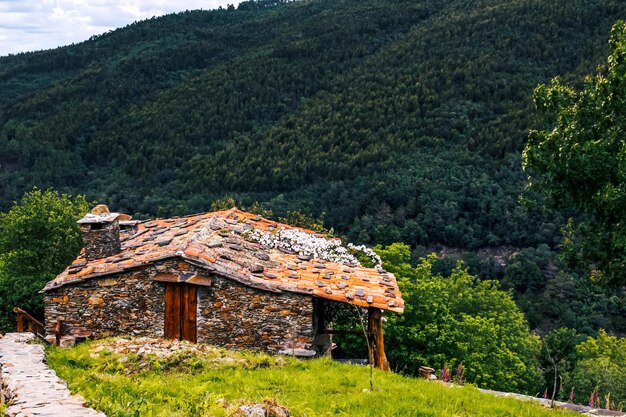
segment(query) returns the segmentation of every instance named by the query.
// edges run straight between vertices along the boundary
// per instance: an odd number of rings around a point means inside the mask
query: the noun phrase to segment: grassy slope
[[[216,349],[200,356],[182,355],[166,360],[153,358],[140,360],[133,354],[123,356],[106,350],[94,355],[94,341],[68,349],[49,349],[48,362],[63,379],[67,380],[71,389],[87,398],[91,406],[106,412],[109,417],[124,416],[227,416],[242,403],[259,403],[268,398],[273,398],[291,410],[293,416],[486,416],[573,416],[577,414],[544,409],[538,405],[482,394],[472,387],[451,389],[439,384],[374,371],[375,390],[369,393],[369,370],[364,367],[340,364],[326,360],[302,361],[246,352],[232,352]],[[220,398],[232,405],[226,410]]]

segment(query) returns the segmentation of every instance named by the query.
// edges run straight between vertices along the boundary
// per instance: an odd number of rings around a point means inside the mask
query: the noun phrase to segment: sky
[[[0,0],[0,56],[15,53],[54,48],[87,40],[90,36],[104,33],[136,21],[178,11],[198,9],[213,9],[230,4],[238,5],[238,1],[230,0],[73,0]]]

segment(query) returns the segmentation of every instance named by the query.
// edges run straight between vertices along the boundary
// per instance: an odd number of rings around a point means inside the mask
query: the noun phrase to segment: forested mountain
[[[316,0],[312,1],[248,1],[235,8],[212,11],[188,11],[139,22],[72,46],[0,58],[0,210],[35,185],[88,196],[130,214],[162,216],[206,211],[213,200],[229,195],[245,206],[257,201],[279,216],[293,209],[325,216],[326,225],[358,242],[387,244],[400,240],[415,247],[445,245],[473,250],[494,246],[533,247],[517,257],[521,284],[500,268],[495,274],[519,293],[533,299],[554,278],[552,254],[542,258],[549,272],[532,270],[538,287],[529,286],[523,261],[558,243],[562,216],[519,205],[525,178],[520,166],[520,155],[529,127],[536,123],[531,97],[534,87],[560,74],[570,81],[592,72],[607,54],[607,38],[611,25],[626,14],[626,4],[619,0],[395,0]],[[571,278],[562,278],[555,291],[573,284]],[[613,314],[603,309],[600,318]]]

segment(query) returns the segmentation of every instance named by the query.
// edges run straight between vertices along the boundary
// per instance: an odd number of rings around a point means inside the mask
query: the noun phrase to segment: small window
[[[92,224],[91,225],[91,230],[102,230],[104,228],[104,224],[102,223],[94,223]]]

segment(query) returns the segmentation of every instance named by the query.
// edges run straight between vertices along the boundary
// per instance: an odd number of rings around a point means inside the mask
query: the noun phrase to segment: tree
[[[377,247],[377,251],[383,260],[384,267],[396,275],[405,301],[405,314],[391,316],[386,331],[388,356],[397,370],[415,374],[421,364],[441,369],[445,364],[449,369],[464,365],[466,379],[483,387],[536,394],[539,375],[537,357],[540,348],[538,338],[531,334],[524,316],[515,304],[509,293],[502,291],[496,281],[481,280],[469,274],[460,263],[447,278],[432,273],[433,256],[424,259],[414,268],[409,264],[410,250],[407,245],[397,243],[385,248]]]
[[[565,400],[570,399],[571,388],[575,388],[572,383],[572,373],[576,366],[579,359],[579,355],[577,349],[577,344],[581,341],[581,337],[574,329],[566,328],[558,328],[542,336],[542,348],[540,358],[542,371],[548,396],[553,399],[557,399]]]
[[[42,317],[43,301],[38,291],[51,279],[63,270],[78,254],[82,245],[80,232],[76,221],[88,211],[88,204],[84,196],[73,197],[50,190],[43,191],[36,188],[24,195],[20,202],[15,202],[8,212],[0,214],[0,311],[2,319],[0,329],[8,329],[13,327],[11,310],[15,305],[25,309],[38,317]]]
[[[586,77],[580,90],[564,84],[556,77],[549,86],[541,85],[535,89],[534,98],[537,107],[544,115],[548,123],[545,130],[531,130],[523,156],[523,165],[529,176],[529,186],[543,192],[548,204],[561,209],[573,209],[581,213],[580,217],[572,218],[564,229],[563,254],[571,266],[587,269],[593,277],[605,283],[623,284],[626,270],[626,163],[626,143],[624,136],[626,129],[626,24],[619,20],[612,28],[609,44],[611,51],[606,67],[599,69],[596,75]]]
[[[584,402],[584,398],[596,390],[603,401],[602,407],[606,407],[607,399],[610,399],[611,410],[621,409],[626,406],[626,339],[609,336],[604,330],[600,330],[596,338],[589,337],[586,341],[577,346],[577,353],[580,358],[572,376],[572,384],[583,397],[579,400]]]

